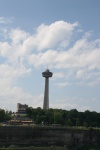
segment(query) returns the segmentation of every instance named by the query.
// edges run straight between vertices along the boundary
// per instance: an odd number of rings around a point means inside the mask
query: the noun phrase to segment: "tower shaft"
[[[44,101],[43,108],[44,110],[48,110],[49,108],[49,78],[45,78],[45,84],[44,97]]]
[[[49,108],[49,77],[52,77],[53,73],[51,72],[47,69],[46,68],[45,72],[42,72],[42,76],[45,77],[45,84],[44,97],[43,109],[46,110],[50,109]]]

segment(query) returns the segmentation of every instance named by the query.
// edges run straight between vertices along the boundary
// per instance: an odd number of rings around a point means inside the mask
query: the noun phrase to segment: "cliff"
[[[100,142],[100,131],[98,130],[85,130],[69,128],[62,128],[47,127],[49,128],[43,127],[34,127],[36,128],[31,127],[15,126],[0,126],[0,146],[7,146],[11,145],[26,146],[62,146],[66,145],[68,148],[73,149],[77,149],[77,147],[80,147],[84,145],[98,145]]]

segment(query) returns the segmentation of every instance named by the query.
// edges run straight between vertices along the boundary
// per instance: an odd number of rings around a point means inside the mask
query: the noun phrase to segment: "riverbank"
[[[0,150],[68,150],[64,147],[50,146],[52,147],[18,147],[14,148],[10,147],[6,148],[0,148]]]

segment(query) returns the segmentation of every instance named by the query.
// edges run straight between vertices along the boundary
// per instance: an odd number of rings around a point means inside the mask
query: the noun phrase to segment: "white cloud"
[[[68,82],[59,82],[56,84],[58,88],[63,88],[72,84]]]
[[[83,36],[77,40],[72,42],[74,34],[80,34],[79,29],[77,31],[76,28],[78,28],[78,23],[76,22],[72,24],[67,22],[61,21],[57,21],[49,25],[42,24],[38,27],[33,34],[28,33],[25,31],[18,28],[9,30],[5,29],[4,31],[4,35],[6,38],[2,41],[0,41],[0,56],[1,60],[0,61],[0,85],[1,97],[5,96],[12,95],[8,97],[10,103],[12,99],[16,99],[16,94],[20,97],[14,102],[18,102],[21,98],[26,100],[26,102],[30,101],[36,98],[29,93],[25,94],[25,91],[19,87],[16,86],[16,80],[25,75],[30,74],[33,68],[49,66],[50,70],[52,68],[56,70],[53,76],[57,79],[63,80],[56,85],[63,88],[67,86],[72,84],[70,79],[73,79],[77,84],[86,85],[92,86],[100,83],[100,39],[90,40],[91,32],[83,33]],[[0,23],[7,23],[7,19],[0,17]],[[39,101],[40,107],[42,103],[40,99],[41,99],[41,95],[36,97]],[[33,105],[38,107],[38,103],[34,101]]]
[[[92,77],[95,76],[95,72],[96,72],[100,71],[100,58],[99,60],[100,54],[100,40],[98,39],[94,41],[89,41],[89,39],[86,39],[86,35],[84,40],[84,38],[77,40],[73,46],[65,51],[59,51],[52,49],[50,51],[50,49],[45,52],[40,52],[36,54],[33,54],[28,57],[28,62],[36,67],[41,66],[45,66],[45,64],[49,66],[51,67],[49,68],[63,69],[61,68],[66,69],[72,72],[72,76],[76,77],[80,79],[82,78],[87,79],[85,78],[91,77],[91,73],[92,73]],[[92,79],[93,81],[93,78],[89,78]]]
[[[52,102],[54,103],[51,102],[50,107],[53,108],[63,109],[67,110],[76,109],[79,111],[83,112],[87,110],[93,111],[93,107],[90,106],[86,103],[85,104],[83,103],[89,101],[87,102],[91,102],[91,100],[87,99],[80,98],[78,97],[72,97],[70,98],[66,98],[66,100],[64,99],[60,100],[56,100]],[[94,98],[93,97],[92,101],[96,100]]]
[[[78,68],[85,67],[88,69],[95,69],[95,68],[99,69],[100,67],[99,68],[100,58],[99,60],[100,52],[100,48],[99,48],[91,44],[96,42],[94,41],[90,42],[85,39],[83,39],[78,41],[77,41],[74,46],[70,49],[66,51],[58,51],[51,49],[53,50],[47,50],[46,52],[35,54],[30,55],[29,58],[29,62],[34,64],[36,66],[40,65],[49,64],[54,68],[76,68],[74,67]],[[89,45],[91,46],[88,46]]]
[[[17,28],[18,29],[12,29],[9,33],[9,37],[14,45],[16,44],[23,43],[28,37],[29,35],[30,34],[22,30]]]
[[[43,50],[49,48],[62,48],[67,46],[71,39],[71,37],[74,31],[75,27],[79,26],[78,25],[78,23],[74,23],[72,24],[62,21],[58,21],[54,23],[53,23],[50,25],[45,25],[43,24],[38,27],[35,33],[31,35],[28,33],[18,28],[16,29],[12,29],[9,31],[8,32],[6,28],[6,31],[4,33],[5,38],[6,36],[6,41],[0,43],[1,44],[1,48],[3,52],[2,53],[9,57],[9,55],[11,55],[12,54],[14,58],[16,57],[25,56],[26,54],[30,54],[30,52],[37,50]],[[5,49],[7,50],[4,50]]]
[[[94,109],[89,106],[82,106],[84,107],[80,107],[79,110],[79,111],[83,112],[87,110],[92,111],[94,111],[92,110]]]
[[[10,18],[0,17],[0,24],[6,24],[14,22],[11,20],[14,18]]]
[[[1,64],[0,67],[0,76],[2,77],[6,77],[6,78],[11,76],[13,78],[20,77],[18,76],[30,73],[31,70],[30,69],[26,69],[25,66],[21,65],[23,64],[18,64],[15,66],[16,65],[12,66],[11,66],[7,64]]]
[[[11,54],[12,51],[11,49],[12,49],[11,45],[7,42],[0,42],[0,53],[1,57],[7,57],[11,56],[12,52]]]
[[[65,76],[63,72],[56,72],[53,74],[53,78],[64,78]]]
[[[28,60],[29,64],[33,64],[35,66],[48,65],[51,67],[60,69],[61,68],[75,68],[79,70],[83,67],[84,67],[91,70],[96,69],[100,69],[99,65],[100,61],[99,57],[100,55],[100,39],[98,39],[94,41],[90,41],[88,40],[88,36],[84,36],[80,39],[75,42],[71,48],[62,49],[59,44],[60,42],[60,44],[65,42],[67,37],[68,42],[72,41],[71,40],[69,34],[72,34],[74,31],[76,26],[78,26],[78,23],[75,23],[71,24],[63,21],[60,21],[53,23],[50,25],[42,25],[38,27],[35,34],[31,35],[28,33],[20,29],[13,29],[8,33],[7,31],[8,38],[9,39],[4,42],[0,42],[0,53],[2,57],[10,58],[9,59],[9,60],[14,62],[19,59],[25,57],[23,58],[28,58]],[[38,50],[43,50],[45,49],[48,48],[46,51],[42,52],[38,52]],[[58,52],[58,48],[59,46],[59,50]]]
[[[28,104],[30,108],[31,107],[35,108],[40,107],[42,107],[43,101],[43,94],[35,95],[33,97],[33,95],[29,93],[24,91],[22,88],[13,86],[14,87],[7,86],[5,87],[4,88],[4,92],[2,89],[2,93],[0,93],[1,102],[0,103],[0,108],[5,108],[9,110],[11,109],[12,111],[16,111],[17,109],[17,103],[26,104]]]
[[[72,33],[75,27],[78,26],[78,23],[76,22],[72,24],[62,21],[58,21],[54,23],[53,23],[50,25],[49,26],[47,25],[42,24],[37,30],[36,39],[37,37],[37,42],[39,43],[38,45],[38,49],[43,50],[41,49],[50,48],[57,47],[57,45],[60,46],[60,45],[64,47],[66,47],[68,44],[72,35]]]
[[[78,77],[82,77],[84,73],[84,70],[78,70],[76,74],[77,76]]]
[[[77,104],[65,103],[67,102],[63,103],[59,102],[61,103],[55,104],[51,104],[51,108],[63,109],[67,109],[68,110],[77,108]]]
[[[24,68],[26,67],[20,64],[16,66],[11,66],[7,64],[3,64],[1,65],[0,66],[0,86],[1,96],[4,92],[4,95],[7,95],[6,91],[6,89],[7,91],[10,86],[14,86],[18,81],[18,77],[19,78],[26,75],[27,73],[27,75],[30,74],[31,70],[30,68],[26,69],[28,68]]]

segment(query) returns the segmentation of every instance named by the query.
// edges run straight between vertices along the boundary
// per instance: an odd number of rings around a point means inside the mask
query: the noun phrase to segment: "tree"
[[[6,121],[5,120],[5,111],[2,109],[0,109],[0,122]]]
[[[2,122],[7,121],[11,119],[11,113],[2,109],[0,109],[0,122]]]
[[[37,108],[33,108],[31,107],[26,110],[27,114],[27,116],[31,118],[36,124],[42,124],[40,123],[44,122],[44,124],[53,124],[53,123],[70,126],[78,126],[95,127],[100,127],[100,113],[95,112],[91,112],[88,110],[84,112],[79,112],[75,109],[70,110],[70,111],[59,109],[51,109],[51,108],[47,110],[44,110],[39,107]],[[5,118],[5,114],[6,116],[6,118],[8,114],[7,113],[6,115],[4,110],[1,110],[1,120],[4,120]]]
[[[33,109],[34,108],[30,107],[26,109],[27,116],[31,118],[32,118],[32,115]]]
[[[57,124],[62,124],[62,116],[61,112],[54,112],[54,123]]]

